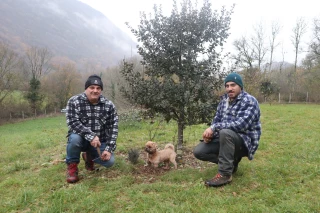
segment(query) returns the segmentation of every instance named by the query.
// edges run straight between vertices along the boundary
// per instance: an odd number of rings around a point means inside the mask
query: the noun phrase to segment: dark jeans
[[[218,164],[218,172],[222,175],[231,175],[234,167],[234,162],[240,162],[241,158],[248,155],[248,152],[243,140],[238,134],[233,131],[229,129],[223,129],[219,131],[219,138],[214,139],[209,143],[200,142],[194,149],[193,153],[196,158],[200,160],[213,162]]]

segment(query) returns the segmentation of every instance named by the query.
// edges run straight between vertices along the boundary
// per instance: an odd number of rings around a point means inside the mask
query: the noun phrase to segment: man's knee
[[[115,158],[113,154],[110,159],[107,161],[101,161],[101,163],[100,164],[105,167],[108,168],[113,166],[115,162]]]
[[[202,152],[201,144],[198,144],[193,150],[193,155],[198,159],[202,159],[203,150]]]
[[[230,142],[236,145],[237,141],[241,139],[237,133],[232,130],[228,129],[223,129],[219,131],[219,138],[220,138],[219,140],[221,144],[225,144],[225,142]]]

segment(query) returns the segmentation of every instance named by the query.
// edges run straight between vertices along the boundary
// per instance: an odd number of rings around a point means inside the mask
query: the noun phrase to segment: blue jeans
[[[111,158],[107,161],[105,161],[101,160],[97,151],[93,146],[91,146],[90,142],[86,140],[81,136],[77,134],[71,133],[68,138],[68,141],[66,149],[67,154],[66,158],[66,162],[67,164],[72,163],[79,163],[80,161],[80,156],[81,152],[87,152],[94,160],[94,162],[99,164],[107,168],[113,166],[115,159],[114,155],[112,152]],[[106,146],[106,143],[101,143],[100,149],[101,153],[103,152]]]

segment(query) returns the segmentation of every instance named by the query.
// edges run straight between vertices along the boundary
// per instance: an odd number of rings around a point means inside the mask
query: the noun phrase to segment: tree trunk
[[[178,139],[177,150],[182,149],[183,143],[183,135],[184,125],[184,121],[181,120],[181,118],[178,122]]]

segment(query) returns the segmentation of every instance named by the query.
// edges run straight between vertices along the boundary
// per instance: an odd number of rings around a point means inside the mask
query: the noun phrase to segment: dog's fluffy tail
[[[167,145],[166,143],[165,149],[169,148],[173,150],[174,150],[174,145],[170,143],[168,143]]]

